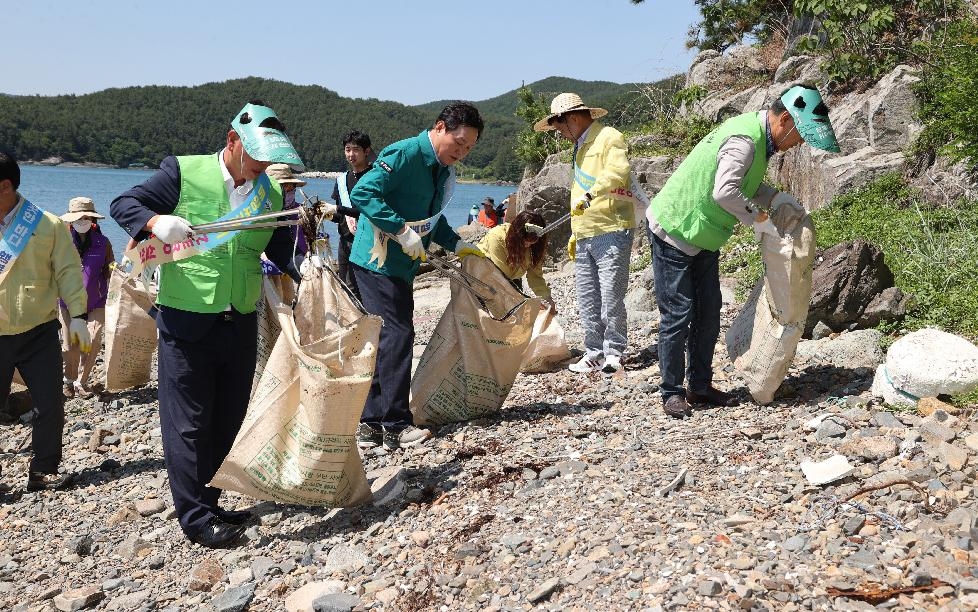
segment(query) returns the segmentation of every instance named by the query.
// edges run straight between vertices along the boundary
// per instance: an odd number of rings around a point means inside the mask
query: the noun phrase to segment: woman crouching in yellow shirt
[[[528,285],[535,295],[547,302],[543,307],[548,305],[556,311],[549,287],[543,277],[542,267],[547,248],[547,235],[540,236],[529,229],[542,229],[546,223],[539,213],[523,211],[510,223],[505,223],[492,228],[478,245],[483,252],[518,289],[522,290],[521,278],[526,275]],[[527,228],[528,223],[536,228]]]

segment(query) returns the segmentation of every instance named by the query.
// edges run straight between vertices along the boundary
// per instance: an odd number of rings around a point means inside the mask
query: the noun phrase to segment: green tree
[[[560,147],[559,136],[553,131],[539,132],[533,131],[533,125],[538,121],[549,114],[549,107],[542,95],[535,95],[530,86],[524,86],[517,90],[518,103],[515,114],[526,123],[524,127],[517,135],[515,153],[518,158],[523,161],[532,173],[538,172],[549,154],[557,151]]]

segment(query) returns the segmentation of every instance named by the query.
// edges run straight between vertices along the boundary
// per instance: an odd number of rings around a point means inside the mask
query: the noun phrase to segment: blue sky
[[[648,0],[638,7],[627,0],[564,0],[556,2],[501,0],[483,2],[416,0],[285,1],[147,0],[0,0],[4,21],[3,36],[7,57],[0,92],[12,94],[83,94],[111,87],[157,84],[190,85],[258,75],[299,84],[319,84],[347,97],[376,98],[414,104],[449,98],[481,100],[551,75],[619,82],[649,82],[686,70],[695,53],[684,48],[686,30],[699,17],[691,0]]]

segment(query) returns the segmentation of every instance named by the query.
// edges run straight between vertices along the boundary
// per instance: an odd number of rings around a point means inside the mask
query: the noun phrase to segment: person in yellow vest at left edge
[[[207,486],[228,453],[244,418],[256,365],[257,335],[256,302],[260,299],[262,283],[261,253],[296,281],[300,279],[297,262],[293,261],[293,238],[289,227],[240,231],[227,242],[186,259],[161,264],[157,303],[159,404],[164,454],[176,513],[184,533],[192,542],[217,549],[238,544],[251,513],[223,509],[217,504],[221,490]],[[285,163],[298,172],[305,168],[274,111],[262,102],[253,99],[234,116],[220,153],[164,158],[156,175],[119,196],[111,203],[110,214],[133,238],[141,238],[151,232],[165,244],[180,243],[193,236],[192,225],[210,222],[258,204],[257,212],[282,210],[282,188],[264,172],[271,163]]]
[[[59,473],[64,422],[64,396],[60,385],[63,363],[59,338],[58,299],[63,299],[71,318],[68,327],[71,342],[87,353],[92,346],[84,317],[87,309],[87,294],[82,280],[80,259],[67,228],[58,217],[38,208],[19,194],[20,170],[16,160],[8,153],[0,153],[0,409],[5,408],[14,370],[18,370],[27,386],[37,411],[32,428],[32,445],[34,453],[29,465],[27,491],[66,488],[74,480],[71,474]]]

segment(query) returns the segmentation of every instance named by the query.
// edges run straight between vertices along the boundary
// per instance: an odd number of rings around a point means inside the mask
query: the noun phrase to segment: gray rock
[[[255,583],[247,583],[229,588],[215,598],[211,600],[210,605],[218,612],[241,612],[247,608],[254,596],[255,588]]]
[[[810,365],[825,365],[856,370],[860,369],[873,370],[883,361],[884,355],[880,345],[882,334],[875,329],[871,330],[858,330],[841,334],[837,337],[799,342],[793,362],[799,366]]]
[[[92,553],[94,542],[91,536],[87,534],[73,538],[68,545],[68,549],[80,556],[86,556]]]
[[[361,605],[361,601],[354,595],[347,593],[336,593],[322,596],[316,599],[312,602],[314,612],[348,612]]]
[[[808,539],[802,535],[795,535],[790,538],[784,543],[783,548],[785,551],[792,552],[796,552],[802,550],[807,545]]]
[[[559,578],[551,578],[540,584],[532,591],[527,595],[527,599],[531,604],[545,599],[551,595],[556,590],[560,583]]]
[[[843,525],[843,532],[849,535],[855,535],[865,525],[865,516],[861,514],[850,517]]]
[[[822,321],[818,321],[813,328],[811,335],[812,340],[817,340],[829,337],[833,333],[834,333],[832,329]]]
[[[832,438],[840,438],[846,436],[847,429],[841,421],[834,418],[830,417],[823,420],[816,430],[815,435],[816,439],[820,442],[824,442]]]
[[[56,608],[63,612],[73,612],[94,606],[104,599],[105,595],[98,586],[88,586],[72,589],[62,593],[54,597],[53,602]]]
[[[356,571],[364,567],[370,560],[369,556],[359,547],[342,544],[333,547],[329,552],[320,570],[327,575],[338,571],[343,572]]]
[[[835,331],[842,331],[858,321],[866,307],[885,289],[893,286],[894,276],[884,260],[884,256],[879,247],[863,240],[855,240],[828,248],[816,259],[812,277],[812,295],[804,337],[810,337],[816,323],[823,322]]]
[[[902,428],[906,426],[890,412],[886,411],[880,411],[873,414],[871,422],[879,427],[898,428]]]
[[[700,583],[697,590],[700,595],[711,597],[718,595],[722,591],[723,587],[720,581],[715,579],[711,579]]]

